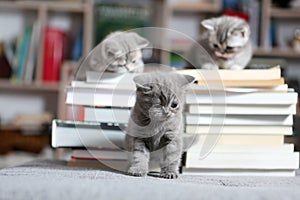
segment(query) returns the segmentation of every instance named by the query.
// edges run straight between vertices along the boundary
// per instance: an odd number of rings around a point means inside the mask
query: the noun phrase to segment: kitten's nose
[[[172,113],[168,111],[168,109],[164,107],[163,106],[163,111],[166,116],[169,117],[170,117]]]

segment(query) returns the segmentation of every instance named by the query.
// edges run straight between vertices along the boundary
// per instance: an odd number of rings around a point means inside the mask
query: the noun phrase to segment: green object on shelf
[[[176,68],[179,69],[183,69],[185,65],[185,61],[184,58],[183,58],[179,55],[175,53],[171,53],[170,58],[170,64],[171,66]]]
[[[118,30],[123,31],[138,28],[150,26],[151,21],[150,18],[150,6],[149,1],[141,1],[143,2],[135,1],[101,1],[95,4],[95,41],[97,45],[99,43],[110,33]]]

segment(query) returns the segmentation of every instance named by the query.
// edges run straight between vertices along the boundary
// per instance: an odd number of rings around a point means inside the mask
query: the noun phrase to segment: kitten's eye
[[[178,103],[174,102],[171,103],[171,108],[175,109],[176,108],[178,107]]]
[[[220,47],[216,44],[213,44],[213,47],[217,49]]]
[[[228,46],[227,45],[226,50],[233,50],[235,48],[233,47]]]
[[[136,60],[133,60],[132,63],[136,63]]]

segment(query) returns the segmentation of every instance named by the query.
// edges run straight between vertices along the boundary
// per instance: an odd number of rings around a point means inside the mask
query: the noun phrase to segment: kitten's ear
[[[116,42],[112,40],[109,40],[104,43],[104,52],[108,59],[118,58],[119,57],[123,55],[124,54],[122,50],[120,48],[117,42]]]
[[[130,32],[131,38],[132,36],[134,40],[137,45],[138,48],[143,48],[149,45],[149,41],[146,39],[142,37],[136,33],[132,32],[131,34]]]
[[[206,29],[211,31],[214,30],[215,25],[216,21],[213,17],[212,19],[207,19],[202,21],[201,24],[202,26],[206,28]]]
[[[195,77],[188,75],[176,74],[177,83],[178,83],[181,88],[185,88],[190,84],[195,82]]]
[[[236,28],[231,31],[231,34],[234,35],[241,36],[243,38],[248,39],[250,34],[250,29],[246,27],[238,27],[240,28]]]
[[[133,81],[134,81],[136,85],[137,91],[140,91],[144,93],[145,94],[150,94],[148,93],[152,92],[152,87],[149,85],[147,85],[145,79],[146,81],[146,76],[144,75],[137,75],[139,76],[135,76],[133,79]]]

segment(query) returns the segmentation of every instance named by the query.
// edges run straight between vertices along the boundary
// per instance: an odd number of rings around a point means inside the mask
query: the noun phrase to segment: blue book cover
[[[19,56],[18,61],[17,78],[17,80],[22,80],[23,78],[24,73],[25,69],[26,61],[27,57],[27,53],[30,41],[31,33],[31,28],[32,27],[28,26],[25,31],[23,39],[21,44],[19,53],[18,58]]]

